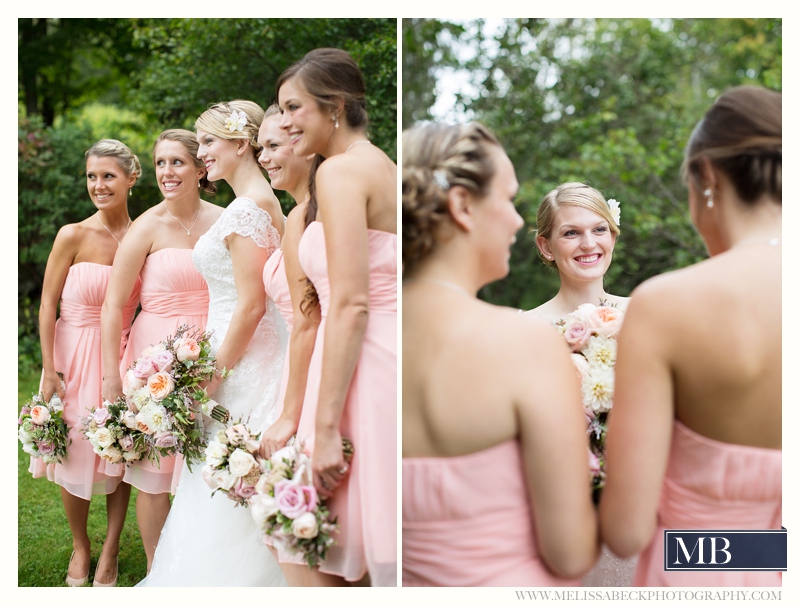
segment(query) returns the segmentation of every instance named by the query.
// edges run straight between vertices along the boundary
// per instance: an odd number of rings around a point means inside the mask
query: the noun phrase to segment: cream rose
[[[270,458],[271,463],[276,466],[282,463],[285,458],[289,461],[289,464],[293,464],[295,462],[297,455],[297,449],[293,446],[287,446],[272,454]]]
[[[317,536],[318,529],[315,515],[308,511],[292,521],[291,528],[292,532],[297,538],[304,539],[311,539]]]
[[[230,456],[228,462],[230,473],[237,477],[242,477],[248,474],[253,468],[257,467],[257,463],[254,457],[246,451],[237,448]]]
[[[161,401],[173,391],[174,387],[174,379],[166,372],[157,372],[148,378],[147,384],[151,398],[157,401]]]
[[[122,387],[123,393],[126,397],[130,397],[137,390],[143,387],[145,383],[145,380],[137,375],[133,370],[128,370],[123,379]]]
[[[104,428],[99,428],[95,434],[95,440],[97,444],[100,448],[107,448],[114,443],[114,439],[111,433],[108,429]]]
[[[262,494],[256,494],[250,498],[248,502],[251,514],[258,527],[262,528],[268,519],[273,516],[278,512],[278,507],[274,498],[268,495]]]
[[[101,456],[107,459],[111,462],[116,464],[123,461],[123,452],[118,448],[114,446],[110,446],[103,449],[100,453]]]
[[[233,486],[238,478],[226,470],[222,469],[215,472],[214,476],[218,487],[224,490],[230,490]]]
[[[228,452],[227,447],[218,441],[216,440],[210,442],[207,446],[205,452],[205,459],[207,464],[217,468],[223,464]]]
[[[137,423],[136,414],[130,410],[126,410],[123,414],[121,418],[122,422],[127,428],[134,429],[137,427]]]
[[[176,357],[181,361],[196,361],[200,357],[201,349],[196,340],[187,337],[178,339],[175,341],[174,346]]]

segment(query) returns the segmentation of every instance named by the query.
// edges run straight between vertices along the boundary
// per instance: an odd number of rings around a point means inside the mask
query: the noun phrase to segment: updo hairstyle
[[[112,157],[128,177],[135,175],[137,182],[142,173],[141,165],[137,156],[123,143],[114,139],[102,139],[97,142],[88,149],[85,153],[85,158],[94,157]]]
[[[276,95],[278,99],[281,86],[294,77],[317,102],[321,109],[336,112],[338,99],[344,101],[343,117],[350,127],[366,131],[368,123],[366,108],[365,89],[363,76],[355,60],[344,50],[333,48],[318,48],[307,53],[302,59],[285,70],[278,79],[276,86]]]
[[[685,180],[701,190],[705,188],[700,160],[707,158],[715,169],[719,170],[731,181],[739,198],[750,205],[754,203],[764,194],[782,204],[782,95],[778,92],[755,86],[739,86],[731,89],[720,96],[695,128],[687,147],[682,171]]]
[[[495,167],[490,156],[490,146],[500,146],[496,137],[485,125],[474,123],[453,125],[433,123],[407,130],[403,133],[402,164],[402,211],[403,271],[411,270],[434,251],[438,243],[437,237],[440,226],[450,217],[447,200],[447,192],[452,186],[460,185],[481,199],[488,193],[491,181],[495,173]]]
[[[238,140],[243,139],[248,141],[256,161],[262,147],[257,143],[258,130],[263,120],[264,110],[257,104],[248,100],[237,99],[232,101],[216,103],[203,113],[195,122],[195,130],[201,130],[227,140]],[[231,131],[224,123],[230,117],[233,110],[244,113],[246,117],[247,122],[242,131],[236,130]]]
[[[186,149],[196,168],[205,168],[204,162],[197,157],[199,146],[195,134],[190,131],[183,129],[169,129],[162,132],[157,139],[153,147],[153,160],[155,165],[155,152],[159,143],[165,140],[175,141],[181,143]],[[217,190],[216,184],[208,180],[206,173],[199,181],[200,188],[208,194],[215,194]]]
[[[603,195],[596,189],[586,184],[577,182],[566,182],[551,191],[545,196],[538,209],[536,234],[550,241],[555,224],[555,216],[558,209],[563,206],[576,206],[590,210],[606,221],[615,238],[620,234],[620,230],[611,214],[609,206]],[[537,247],[538,254],[545,265],[552,268],[556,267],[555,261],[545,258]]]

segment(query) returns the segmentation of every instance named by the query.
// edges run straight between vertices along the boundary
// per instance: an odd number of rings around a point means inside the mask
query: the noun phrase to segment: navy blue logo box
[[[664,571],[786,571],[787,561],[787,530],[783,527],[779,530],[664,530]]]

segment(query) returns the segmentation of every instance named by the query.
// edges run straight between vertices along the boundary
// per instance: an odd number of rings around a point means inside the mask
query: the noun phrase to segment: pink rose
[[[275,485],[274,497],[281,513],[290,519],[295,519],[306,512],[314,512],[318,500],[316,492],[313,486],[308,486],[300,485],[288,479],[284,479]]]
[[[92,413],[92,418],[97,425],[101,427],[105,426],[106,421],[110,418],[110,412],[105,408],[99,408]]]
[[[55,449],[53,442],[43,440],[37,443],[38,452],[44,455],[48,455],[53,453]]]
[[[179,361],[194,361],[198,360],[201,352],[201,349],[197,341],[191,338],[185,337],[186,338],[181,338],[175,341],[174,346],[176,356]]]
[[[33,423],[40,426],[45,424],[50,418],[50,412],[46,406],[36,405],[30,410],[31,419]]]
[[[238,496],[246,500],[256,494],[256,491],[254,487],[247,484],[241,479],[238,479],[234,487],[234,493]]]
[[[120,438],[118,442],[120,447],[124,451],[131,451],[134,445],[133,438],[129,435],[125,435]]]
[[[173,391],[174,387],[174,381],[170,374],[166,372],[158,372],[148,377],[147,384],[151,398],[157,401],[161,401]]]
[[[620,309],[608,306],[602,306],[596,308],[594,321],[595,325],[595,331],[598,336],[606,336],[612,338],[616,338],[621,328],[624,315]]]
[[[134,370],[128,370],[123,377],[122,387],[123,393],[126,397],[131,396],[133,392],[143,387],[145,383],[145,379],[137,376]]]
[[[137,360],[132,370],[134,376],[142,380],[147,380],[151,375],[155,374],[158,370],[153,362],[152,357],[144,356]]]
[[[579,319],[569,324],[564,332],[564,336],[572,352],[577,352],[582,350],[586,345],[592,335],[592,329],[588,322]]]
[[[151,361],[154,367],[160,372],[169,372],[172,368],[174,358],[171,352],[167,351],[162,351],[152,356]]]
[[[172,448],[176,446],[178,442],[177,438],[170,432],[165,431],[158,433],[154,436],[154,445],[159,448]]]

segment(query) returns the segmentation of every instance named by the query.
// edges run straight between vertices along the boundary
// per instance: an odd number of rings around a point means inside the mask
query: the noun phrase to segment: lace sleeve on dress
[[[227,208],[220,219],[219,235],[224,240],[232,233],[251,238],[259,248],[265,248],[270,256],[280,245],[280,238],[272,223],[271,215],[261,208],[252,200],[248,198],[235,198]]]

